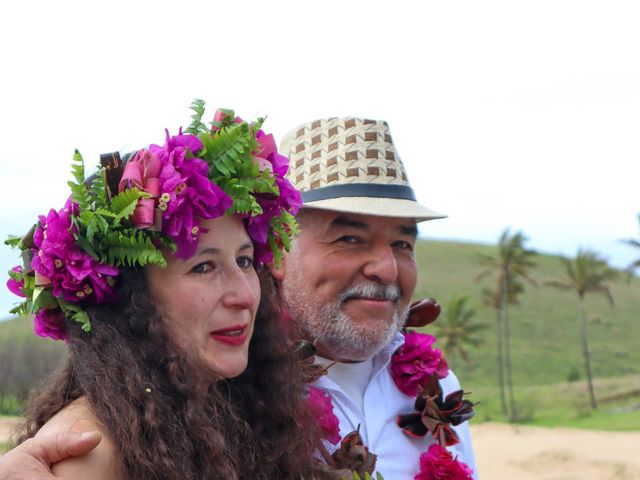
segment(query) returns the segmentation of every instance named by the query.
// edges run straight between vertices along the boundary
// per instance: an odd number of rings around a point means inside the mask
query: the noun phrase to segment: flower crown
[[[273,136],[261,131],[262,119],[250,124],[235,116],[232,110],[218,109],[209,127],[202,121],[205,105],[201,99],[192,103],[192,122],[185,131],[172,136],[166,130],[166,142],[164,146],[153,145],[127,156],[124,163],[118,153],[102,155],[97,173],[85,180],[84,162],[79,152],[75,151],[72,168],[74,181],[68,182],[72,192],[63,209],[39,216],[39,220],[24,238],[11,237],[4,243],[22,250],[23,266],[14,267],[9,273],[8,287],[15,294],[26,299],[10,312],[21,315],[34,314],[35,334],[65,340],[64,317],[79,322],[86,333],[92,328],[86,310],[86,305],[112,302],[115,298],[114,288],[120,267],[142,267],[148,264],[167,265],[160,249],[169,247],[178,258],[186,259],[194,254],[201,229],[199,220],[212,219],[226,214],[241,217],[254,244],[255,258],[258,262],[280,261],[282,248],[289,249],[291,238],[298,231],[294,217],[301,204],[300,194],[285,177],[289,160],[278,153]]]

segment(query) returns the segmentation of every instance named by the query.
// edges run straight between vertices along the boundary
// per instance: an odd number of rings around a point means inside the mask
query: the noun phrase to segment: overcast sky
[[[88,165],[97,165],[99,153],[163,143],[165,126],[173,131],[189,122],[188,104],[196,97],[205,99],[213,112],[217,106],[232,108],[245,119],[268,115],[265,129],[280,137],[296,124],[321,117],[347,115],[386,119],[420,201],[433,209],[449,214],[449,218],[421,225],[424,237],[493,243],[505,227],[525,232],[533,249],[572,256],[580,246],[596,249],[620,267],[638,257],[638,252],[618,242],[620,238],[639,237],[640,119],[640,3],[611,1],[484,1],[410,2],[326,0],[322,2],[164,1],[57,2],[33,1],[4,3],[0,8],[0,130],[2,137],[0,192],[0,237],[25,232],[40,213],[63,206],[73,148],[80,148]],[[18,263],[16,255],[5,247],[0,255],[0,272]],[[0,310],[6,312],[14,298],[2,288]]]

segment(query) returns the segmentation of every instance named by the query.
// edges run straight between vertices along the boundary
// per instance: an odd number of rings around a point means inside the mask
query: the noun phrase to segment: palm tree
[[[469,296],[465,295],[453,296],[445,308],[446,315],[444,321],[436,323],[436,336],[442,344],[443,351],[447,360],[452,363],[454,355],[458,354],[469,364],[471,363],[467,348],[468,345],[477,346],[482,342],[476,335],[479,331],[487,327],[486,325],[472,321],[476,313],[475,309],[468,305],[469,300]]]
[[[563,258],[561,260],[564,266],[566,276],[563,278],[550,280],[545,283],[556,288],[567,290],[572,290],[577,293],[579,300],[579,312],[581,347],[583,355],[590,399],[592,409],[598,409],[593,384],[588,343],[587,323],[585,309],[585,296],[589,293],[599,293],[607,299],[613,308],[614,302],[610,287],[607,282],[615,279],[619,273],[609,267],[606,260],[602,258],[595,251],[579,249],[574,260]]]
[[[640,269],[640,258],[639,258],[629,264],[625,270],[628,274],[629,281],[631,277],[637,269]],[[640,249],[640,240],[631,238],[632,239],[622,240],[625,243],[635,248]],[[637,218],[640,225],[640,213]]]
[[[498,335],[499,351],[501,347],[501,339],[504,338],[504,364],[506,372],[506,381],[509,392],[509,403],[511,412],[510,419],[515,422],[518,418],[513,391],[510,346],[510,329],[508,313],[508,306],[510,298],[515,300],[517,296],[524,288],[520,284],[519,291],[512,285],[520,278],[527,280],[533,284],[537,284],[529,274],[529,269],[536,265],[530,258],[537,253],[525,247],[526,238],[522,232],[517,232],[511,236],[508,228],[502,232],[498,242],[498,251],[496,256],[486,255],[481,255],[481,262],[488,268],[477,276],[477,281],[494,272],[496,276],[496,289],[500,313],[496,320],[496,324]],[[503,367],[499,357],[500,369]]]
[[[496,315],[497,356],[498,375],[502,413],[504,417],[509,417],[506,400],[504,375],[503,344],[502,312],[501,309],[502,304],[499,289],[493,290],[489,288],[483,288],[482,292],[484,305],[488,306],[495,309]],[[508,297],[507,301],[508,305],[515,305],[519,304],[518,296],[524,289],[523,285],[519,282],[513,280],[508,283],[509,287]]]

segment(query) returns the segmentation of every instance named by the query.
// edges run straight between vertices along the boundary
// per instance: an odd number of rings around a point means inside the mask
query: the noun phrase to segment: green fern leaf
[[[106,193],[106,173],[102,165],[98,165],[98,169],[97,173],[91,182],[89,189],[90,194],[95,204],[95,209],[104,208],[108,208],[108,203]]]
[[[107,263],[117,266],[125,265],[130,266],[144,266],[148,264],[157,264],[163,267],[166,266],[166,261],[159,250],[155,246],[146,232],[131,229],[129,232],[110,232],[107,237],[107,248],[106,259]]]
[[[4,244],[11,247],[11,248],[15,248],[18,247],[22,239],[22,237],[14,235],[9,235],[5,241],[4,240]]]
[[[116,220],[123,218],[127,218],[132,215],[140,198],[149,198],[148,194],[134,187],[130,189],[125,189],[112,199],[111,206],[111,211],[117,215]]]
[[[84,182],[85,176],[84,162],[82,157],[77,148],[74,152],[72,166],[72,174],[75,181],[69,181],[68,184],[71,189],[73,202],[79,205],[81,211],[89,208],[90,200],[89,194],[86,186]]]
[[[194,99],[191,104],[190,109],[194,111],[194,114],[191,116],[192,120],[191,124],[187,127],[186,132],[196,136],[207,131],[206,125],[202,122],[202,118],[204,114],[205,108],[205,102],[200,99]]]

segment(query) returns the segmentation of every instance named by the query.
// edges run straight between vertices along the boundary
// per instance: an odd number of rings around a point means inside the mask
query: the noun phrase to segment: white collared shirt
[[[419,457],[434,442],[430,434],[419,438],[413,438],[405,434],[396,423],[397,415],[415,412],[414,404],[415,399],[404,394],[396,386],[388,368],[393,354],[404,342],[404,336],[399,332],[388,345],[364,366],[360,363],[340,363],[328,369],[328,374],[320,378],[314,385],[328,393],[332,397],[334,412],[340,423],[340,433],[342,437],[360,427],[360,432],[364,445],[377,455],[376,470],[384,476],[385,480],[412,480],[419,471]],[[474,470],[474,478],[478,479],[468,423],[465,422],[454,428],[461,442],[448,448],[451,453]],[[449,393],[460,389],[460,383],[451,370],[448,376],[440,381],[444,396]],[[350,380],[355,373],[369,374],[368,382],[364,381],[357,386]],[[327,364],[326,359],[319,359],[319,363]],[[349,396],[356,396],[355,401]]]

